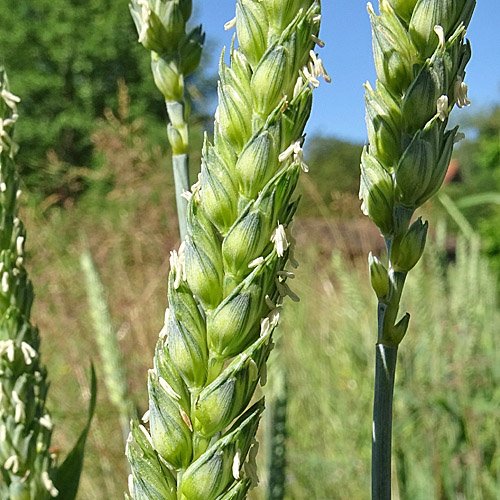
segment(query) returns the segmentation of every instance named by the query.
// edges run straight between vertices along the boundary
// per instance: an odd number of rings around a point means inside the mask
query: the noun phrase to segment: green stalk
[[[397,355],[398,348],[380,344],[376,344],[375,384],[373,414],[372,447],[372,498],[378,500],[391,500],[391,452],[393,395]]]
[[[187,200],[181,195],[190,190],[188,147],[189,143],[188,120],[190,113],[190,102],[185,90],[185,78],[199,66],[205,35],[199,26],[186,33],[186,24],[191,16],[192,0],[131,0],[130,8],[139,36],[139,42],[151,52],[152,68],[155,84],[164,96],[169,122],[167,128],[168,139],[172,149],[172,160],[180,236],[183,241],[186,233]]]

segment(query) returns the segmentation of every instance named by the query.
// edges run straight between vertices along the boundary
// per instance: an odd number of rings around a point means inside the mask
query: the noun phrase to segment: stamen
[[[253,260],[248,264],[248,268],[253,268],[257,267],[264,262],[264,258],[261,256]]]
[[[437,113],[441,121],[445,121],[447,119],[449,112],[449,102],[448,97],[447,95],[443,95],[438,98],[437,103]]]
[[[278,226],[273,232],[270,239],[274,244],[276,249],[277,255],[282,258],[289,245],[286,235],[285,229],[282,224],[278,224]]]
[[[472,103],[468,97],[468,85],[463,82],[461,77],[459,76],[456,81],[454,87],[454,91],[457,107],[462,108],[470,105]]]
[[[239,450],[238,449],[234,457],[232,467],[232,474],[235,480],[239,480],[240,478],[241,457],[241,451]]]
[[[49,476],[48,472],[47,471],[43,471],[41,475],[41,478],[44,485],[47,490],[52,497],[57,497],[59,493],[59,491],[55,487],[52,481]]]
[[[236,26],[236,17],[234,17],[234,18],[224,24],[224,30],[228,31],[232,29]]]

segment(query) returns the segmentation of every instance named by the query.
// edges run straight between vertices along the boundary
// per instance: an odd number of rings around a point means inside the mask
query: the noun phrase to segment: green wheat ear
[[[424,250],[428,225],[419,218],[411,223],[414,211],[437,192],[443,181],[450,161],[454,143],[459,139],[458,127],[447,129],[449,114],[455,104],[459,107],[468,105],[467,86],[464,82],[466,65],[471,56],[470,45],[465,40],[465,32],[477,2],[470,0],[380,0],[380,15],[375,13],[370,2],[368,7],[373,33],[373,48],[377,77],[376,88],[366,84],[366,118],[369,142],[362,155],[360,196],[364,213],[376,223],[385,239],[389,258],[387,266],[370,254],[369,260],[371,281],[378,298],[378,336],[373,438],[373,499],[391,499],[390,466],[392,395],[398,345],[406,333],[410,317],[408,313],[398,319],[399,304],[407,274],[417,264]]]
[[[46,402],[48,389],[47,372],[40,359],[40,341],[38,329],[31,324],[30,316],[33,299],[33,288],[24,266],[26,232],[18,216],[19,178],[13,160],[18,147],[13,140],[14,126],[18,118],[17,105],[21,100],[10,92],[4,68],[0,67],[0,277],[0,498],[12,500],[47,500],[51,498],[75,500],[83,461],[84,447],[95,405],[96,389],[95,375],[92,368],[92,386],[89,416],[86,425],[75,446],[60,466],[56,464],[54,456],[49,452],[53,426]]]
[[[296,300],[287,283],[294,273],[284,269],[288,261],[295,265],[290,227],[297,203],[293,196],[301,169],[308,170],[302,158],[303,131],[311,109],[313,88],[318,86],[319,75],[330,80],[313,49],[319,43],[320,5],[314,0],[238,0],[235,19],[226,24],[226,30],[236,27],[238,43],[231,46],[227,65],[223,53],[219,65],[218,107],[216,112],[213,143],[205,138],[200,179],[190,192],[187,213],[187,235],[178,252],[172,252],[169,280],[169,307],[156,349],[153,369],[149,374],[149,409],[144,419],[150,427],[134,424],[128,441],[127,455],[131,464],[130,495],[134,500],[159,499],[201,500],[244,499],[250,486],[255,483],[256,432],[264,404],[261,399],[247,409],[259,381],[264,384],[265,363],[272,347],[272,333],[276,326],[283,297],[289,295]]]

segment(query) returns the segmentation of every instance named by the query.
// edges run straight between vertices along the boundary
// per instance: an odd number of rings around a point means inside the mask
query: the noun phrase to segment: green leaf
[[[85,444],[95,410],[97,393],[97,381],[94,367],[91,363],[91,394],[89,406],[87,423],[79,437],[75,445],[55,474],[54,485],[59,490],[59,494],[56,500],[75,500],[77,492],[83,464]]]

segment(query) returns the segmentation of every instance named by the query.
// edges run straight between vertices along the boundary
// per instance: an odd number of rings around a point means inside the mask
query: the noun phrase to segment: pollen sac
[[[183,76],[189,76],[199,65],[201,57],[203,45],[205,38],[205,33],[202,32],[202,28],[201,25],[192,30],[182,41],[179,47],[179,52]]]
[[[389,288],[389,282],[387,269],[385,267],[376,256],[374,256],[370,251],[369,258],[369,266],[370,278],[372,286],[379,300],[383,299],[387,296]]]
[[[283,89],[287,87],[290,71],[288,60],[289,57],[288,52],[282,45],[278,45],[269,50],[257,66],[252,77],[252,88],[254,100],[254,111],[263,116],[268,115],[279,103],[282,97]]]
[[[205,336],[203,332],[198,331],[194,329],[190,330],[175,317],[175,314],[171,313],[168,322],[168,332],[167,343],[171,359],[177,369],[188,386],[191,388],[201,387],[205,382],[207,374],[207,365],[208,355]]]
[[[427,220],[424,224],[420,216],[410,227],[406,233],[399,242],[395,241],[392,248],[391,257],[392,266],[396,272],[408,272],[413,268],[420,259],[423,253],[425,245],[428,226]]]
[[[228,434],[219,440],[188,467],[182,476],[179,487],[181,500],[215,500],[233,481],[233,466],[235,455],[239,453],[241,463],[244,462],[258,426],[261,414],[264,408],[262,400],[252,406],[233,426]]]
[[[274,141],[268,131],[264,131],[252,138],[242,151],[236,165],[236,169],[239,178],[241,191],[244,196],[249,199],[255,198],[276,171],[278,164],[278,158],[279,152],[275,149]]]
[[[245,54],[251,65],[255,66],[262,57],[267,47],[268,24],[266,12],[262,3],[252,0],[238,0],[236,7],[236,31],[240,48]]]
[[[187,467],[191,460],[192,452],[192,441],[191,432],[182,414],[182,410],[178,404],[172,400],[167,391],[161,384],[161,380],[154,372],[150,371],[148,379],[149,405],[149,415],[150,431],[153,445],[155,449],[169,464],[176,468],[183,468]]]
[[[135,500],[146,500],[155,499],[176,500],[176,483],[173,475],[168,468],[161,463],[156,452],[153,448],[149,435],[144,427],[139,426],[136,421],[132,421],[130,434],[127,441],[126,454],[130,464],[132,472],[132,487],[130,493]]]
[[[362,153],[360,191],[359,196],[362,201],[361,208],[364,214],[369,216],[380,229],[383,235],[387,235],[392,231],[393,225],[394,188],[392,177],[374,157],[369,154],[366,149]]]
[[[193,414],[193,426],[202,436],[211,437],[228,426],[233,420],[247,406],[251,399],[270,350],[269,341],[271,330],[266,335],[262,336],[233,361],[216,379],[201,392],[195,403]]]
[[[201,194],[204,209],[211,220],[220,232],[225,235],[235,220],[237,215],[237,208],[236,204],[238,197],[238,191],[233,181],[233,175],[230,174],[228,167],[215,148],[206,141],[203,154],[201,170],[201,179],[203,187]]]
[[[164,96],[166,101],[181,101],[183,97],[184,87],[184,81],[183,77],[180,73],[177,63],[171,59],[163,59],[153,52],[152,57],[152,71],[155,84],[160,91]]]
[[[408,38],[406,30],[396,16],[377,16],[369,3],[368,11],[369,11],[373,34],[373,49],[375,65],[378,77],[383,84],[402,94],[412,80],[413,52],[411,44]]]

